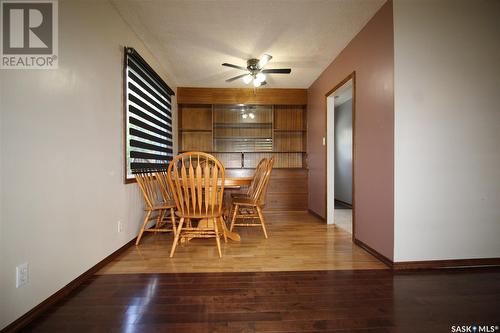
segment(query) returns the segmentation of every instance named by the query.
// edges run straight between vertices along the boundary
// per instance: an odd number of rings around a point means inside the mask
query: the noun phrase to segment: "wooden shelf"
[[[306,132],[307,130],[291,129],[274,129],[275,132]]]
[[[243,154],[257,154],[261,153],[280,154],[302,154],[307,152],[305,151],[204,151],[207,153],[217,153],[236,154],[234,153]],[[179,151],[179,153],[189,152],[187,151]]]
[[[282,153],[286,154],[299,153],[306,153],[306,151],[274,151],[271,153],[279,153],[277,154]]]
[[[230,136],[226,136],[224,137],[214,137],[215,140],[231,140],[235,141],[248,140],[272,140],[272,138],[270,137],[247,137],[241,136],[243,137]]]
[[[212,129],[179,129],[179,131],[184,132],[212,132]]]
[[[214,128],[270,128],[272,127],[272,123],[214,123]]]

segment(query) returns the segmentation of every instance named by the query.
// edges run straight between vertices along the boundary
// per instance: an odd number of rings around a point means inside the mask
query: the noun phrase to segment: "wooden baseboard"
[[[118,256],[135,243],[136,237],[124,245],[76,278],[65,286],[16,320],[4,328],[0,332],[17,332],[21,330],[44,312],[50,307],[65,297],[107,264],[114,260]]]
[[[353,238],[353,242],[371,254],[387,266],[392,269],[393,269],[393,261],[391,260],[363,242],[355,238]]]
[[[431,269],[461,268],[489,267],[487,266],[495,267],[500,266],[500,258],[490,258],[468,259],[444,260],[420,261],[398,262],[394,262],[360,240],[354,238],[353,240],[355,244],[361,247],[381,261],[393,270],[408,270]]]
[[[418,261],[400,262],[393,262],[393,270],[404,270],[427,269],[457,268],[475,267],[496,266],[500,266],[500,258],[479,258],[477,259],[467,259],[445,260]]]
[[[326,221],[326,219],[322,217],[322,216],[315,212],[310,209],[308,209],[308,212],[312,215],[318,218],[323,221]]]

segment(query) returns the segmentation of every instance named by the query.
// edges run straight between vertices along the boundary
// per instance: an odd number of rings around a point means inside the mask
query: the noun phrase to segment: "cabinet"
[[[261,158],[273,155],[275,159],[275,169],[272,174],[267,193],[266,210],[285,211],[307,211],[308,191],[308,173],[306,161],[306,148],[307,126],[306,121],[307,89],[289,89],[267,88],[260,89],[220,88],[178,87],[177,92],[179,140],[179,151],[199,150],[211,153],[221,160],[226,168],[226,177],[251,177],[254,173],[254,169]]]
[[[255,168],[260,159],[275,155],[275,168],[306,168],[306,110],[305,105],[264,105],[242,104],[179,104],[179,148],[180,152],[189,151],[204,151],[213,154],[228,168]]]

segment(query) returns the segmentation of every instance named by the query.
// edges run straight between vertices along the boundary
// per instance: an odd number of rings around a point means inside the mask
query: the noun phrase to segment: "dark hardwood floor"
[[[500,325],[500,268],[484,269],[420,271],[397,273],[385,270],[282,272],[159,274],[97,275],[91,279],[29,326],[24,331],[43,332],[244,332],[450,332],[453,325]]]

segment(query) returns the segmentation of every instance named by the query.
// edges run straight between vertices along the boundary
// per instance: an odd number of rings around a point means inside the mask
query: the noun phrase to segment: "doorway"
[[[327,173],[327,224],[333,224],[354,236],[354,200],[353,158],[354,130],[355,82],[355,75],[354,72],[335,87],[326,95],[327,103],[326,121],[327,161],[326,169]]]

